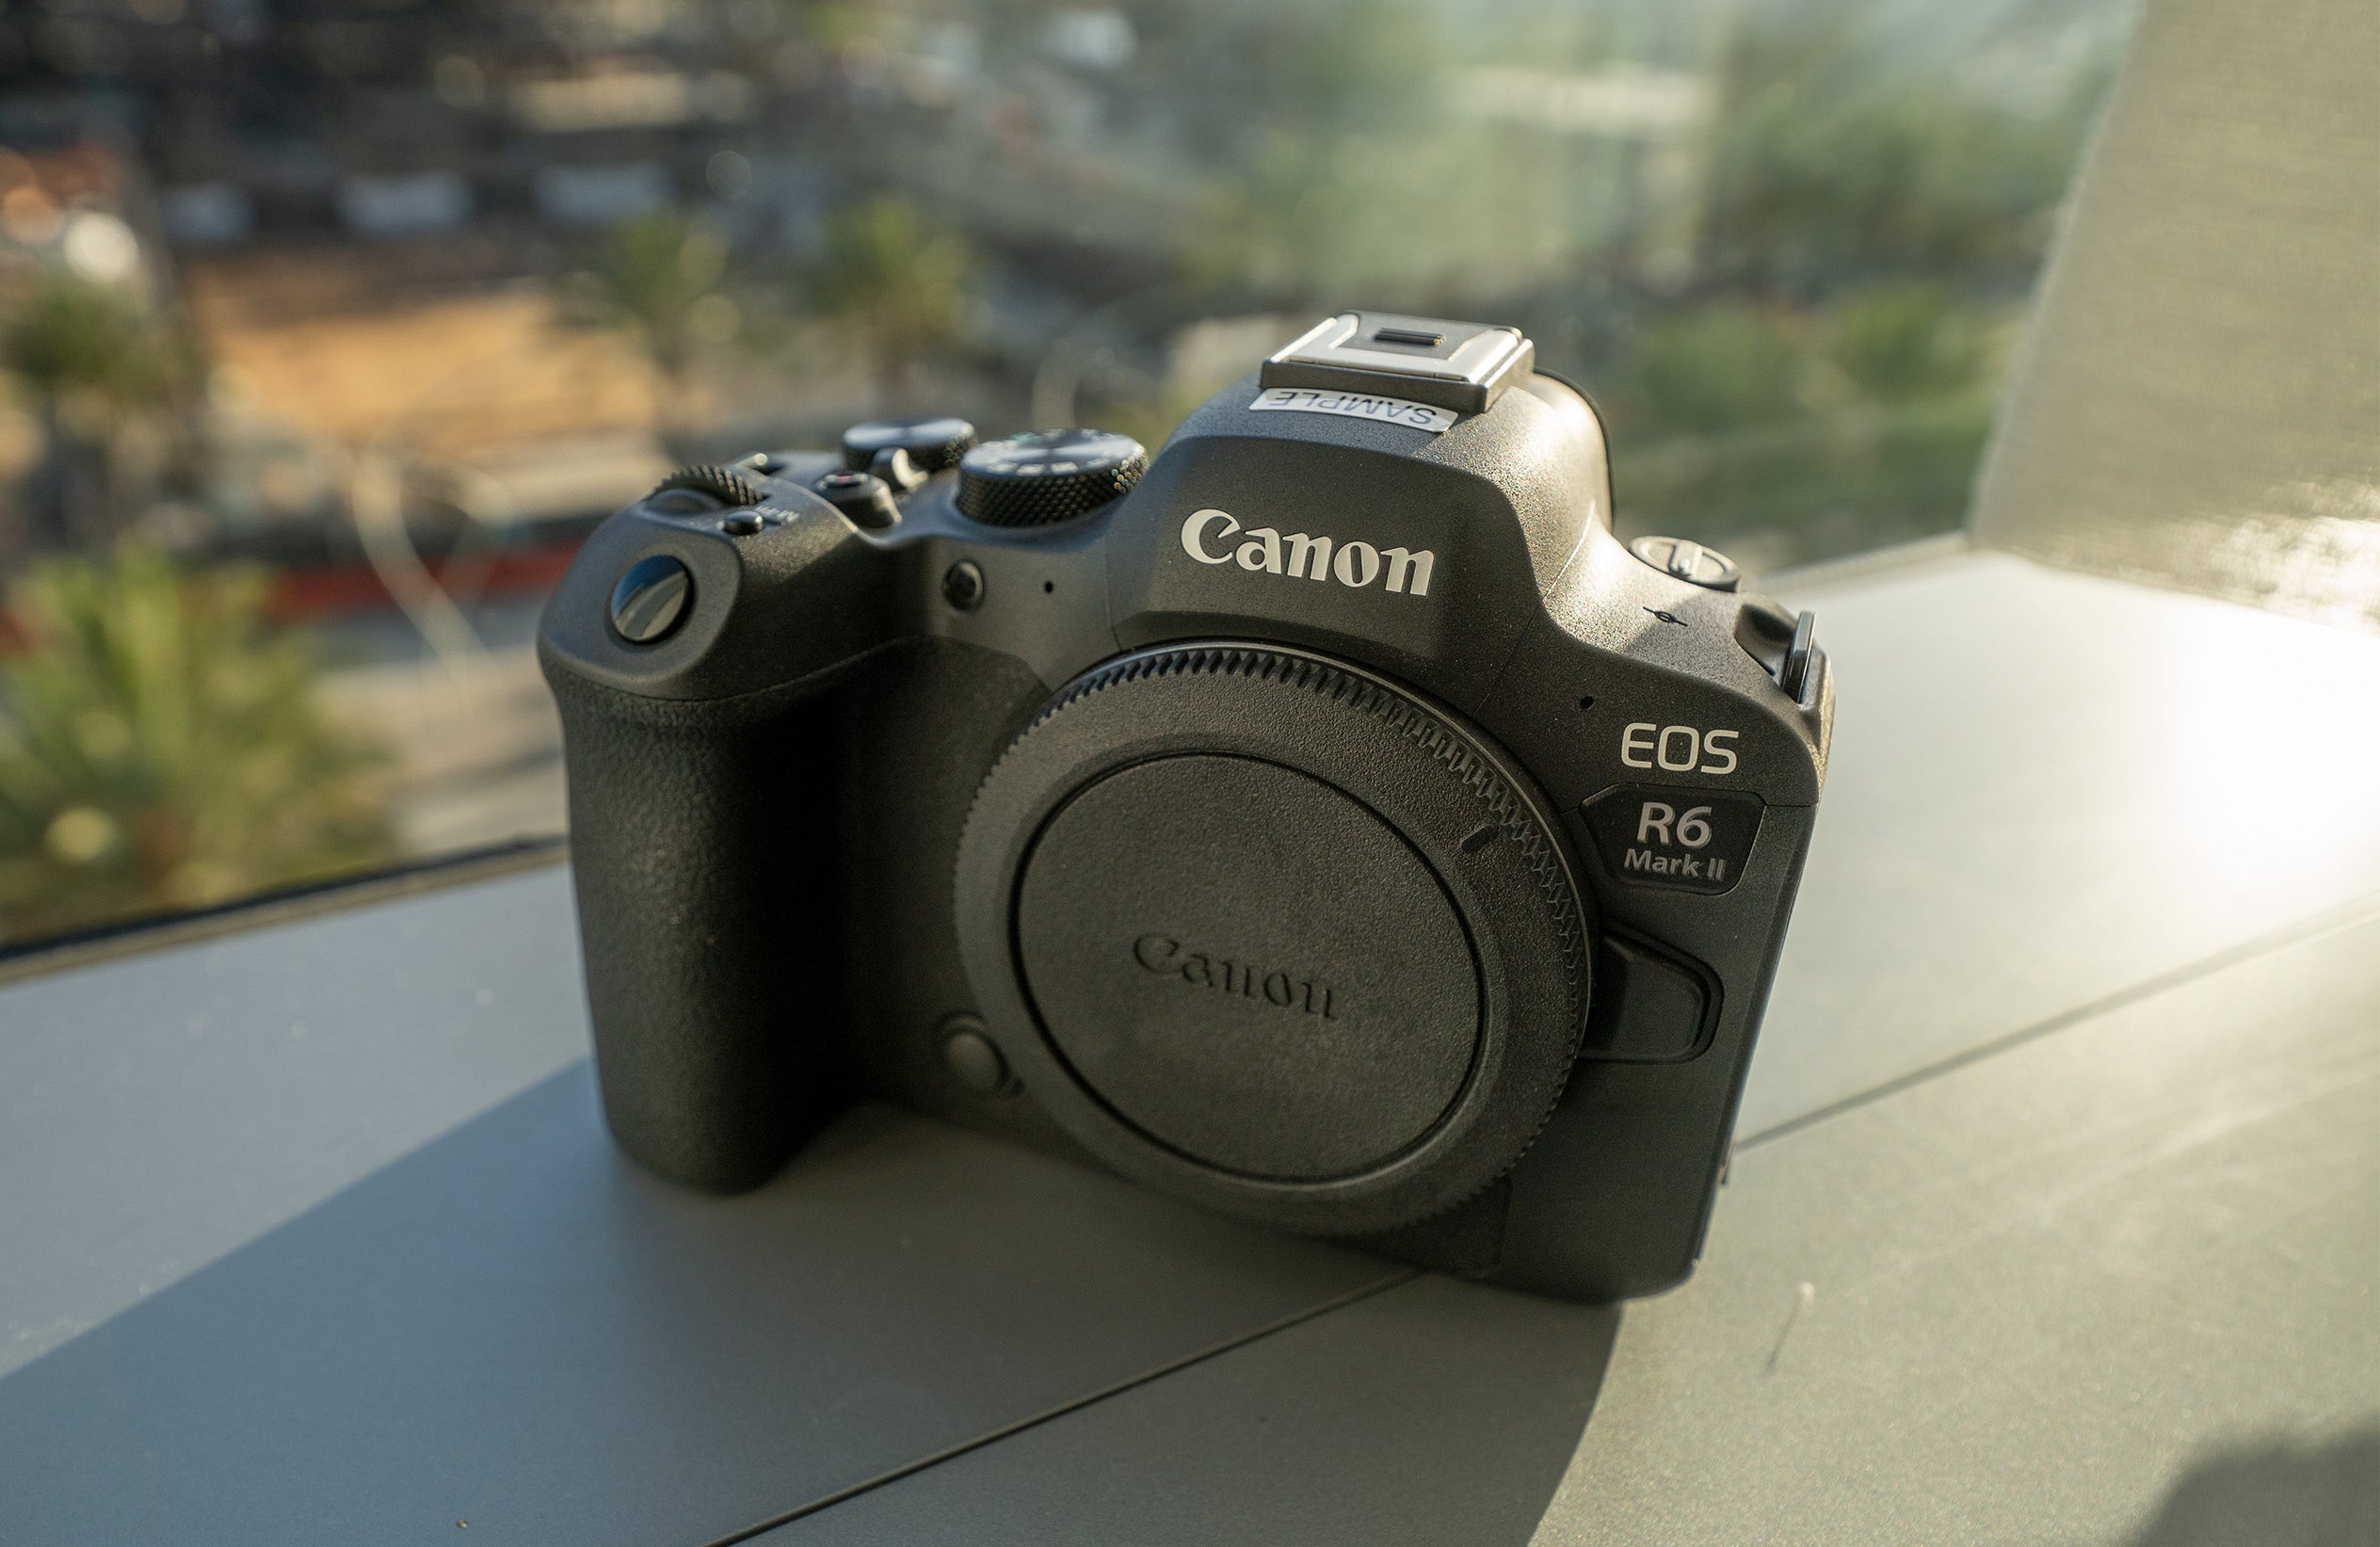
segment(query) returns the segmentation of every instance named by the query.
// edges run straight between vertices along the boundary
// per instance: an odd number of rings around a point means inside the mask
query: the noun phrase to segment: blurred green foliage
[[[304,636],[272,627],[264,611],[265,579],[249,572],[184,572],[155,552],[130,546],[105,559],[56,558],[38,565],[10,589],[11,617],[26,641],[0,662],[0,943],[49,934],[141,913],[201,906],[385,862],[395,854],[378,775],[384,757],[368,739],[326,716],[317,699],[318,660]]]
[[[1740,546],[1763,567],[1822,557],[1954,528],[1963,517],[2028,291],[2106,77],[2104,68],[2077,70],[2057,90],[2027,97],[1911,68],[1879,51],[1876,7],[1857,0],[1790,0],[1737,11],[1719,47],[1692,283],[1680,295],[1633,294],[1616,306],[1610,357],[1584,367],[1613,420],[1616,516],[1628,529],[1670,531]]]
[[[162,404],[187,374],[191,361],[185,349],[122,290],[59,270],[52,271],[11,307],[0,332],[0,361],[37,402],[100,421],[116,412]]]
[[[616,330],[648,359],[661,379],[662,395],[657,427],[665,441],[680,438],[696,415],[694,369],[706,352],[734,341],[743,322],[737,303],[724,290],[729,277],[728,248],[714,231],[680,211],[666,208],[616,224],[563,282],[565,313],[580,323]]]
[[[1179,70],[1212,86],[1185,104],[1192,142],[1213,165],[1230,169],[1212,188],[1212,214],[1182,231],[1183,270],[1194,285],[1276,295],[1393,291],[1413,281],[1416,207],[1434,203],[1444,220],[1460,218],[1451,207],[1476,180],[1464,177],[1474,137],[1440,115],[1414,110],[1439,91],[1447,60],[1428,14],[1407,4],[1223,6],[1170,19]]]
[[[1990,427],[2007,341],[2018,324],[2018,307],[1965,300],[1941,285],[1892,280],[1807,307],[1724,298],[1674,310],[1643,329],[1604,401],[1613,416],[1616,512],[1627,530],[1680,532],[1719,543],[1743,537],[1762,564],[1793,562],[1927,535],[1957,525]]]
[[[1813,294],[1890,275],[1958,273],[1969,284],[2028,279],[2104,81],[2094,74],[2049,107],[2018,108],[1938,79],[1918,79],[1877,56],[1868,26],[1873,8],[1855,0],[1812,0],[1745,8],[1721,53],[1714,84],[1719,111],[1709,156],[1698,265],[1707,283],[1767,293]]]
[[[42,547],[102,543],[119,532],[137,501],[121,475],[123,439],[137,425],[155,422],[197,379],[196,358],[187,340],[123,287],[98,283],[64,270],[46,270],[30,285],[8,298],[0,325],[0,362],[40,421],[43,438],[42,461],[26,493],[32,540]]]
[[[1826,358],[1859,394],[1873,400],[1890,402],[1970,393],[1987,386],[1989,331],[1978,308],[1961,302],[1940,284],[1899,281],[1855,292],[1834,304],[1827,318]]]
[[[966,311],[966,282],[974,261],[963,238],[931,226],[914,202],[900,195],[883,193],[842,207],[828,221],[825,250],[807,277],[809,293],[813,304],[850,334],[876,372],[882,402],[892,407],[908,403],[914,367],[931,351],[959,338]]]
[[[1807,349],[1792,320],[1771,308],[1729,298],[1658,318],[1641,334],[1626,383],[1648,429],[1705,434],[1775,421],[1792,415],[1802,407]]]

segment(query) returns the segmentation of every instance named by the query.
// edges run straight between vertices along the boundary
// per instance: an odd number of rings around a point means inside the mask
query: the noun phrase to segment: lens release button
[[[981,1020],[961,1013],[946,1020],[942,1026],[942,1053],[946,1068],[960,1086],[975,1094],[988,1096],[1005,1093],[1012,1088],[1013,1078],[1004,1056],[989,1037]]]

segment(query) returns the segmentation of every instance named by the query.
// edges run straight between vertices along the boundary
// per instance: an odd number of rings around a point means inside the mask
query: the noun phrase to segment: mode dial
[[[976,443],[976,430],[970,422],[951,415],[864,422],[844,431],[842,443],[844,465],[850,471],[872,472],[876,457],[890,450],[902,450],[921,472],[931,475],[957,464],[961,456]]]
[[[1129,437],[1090,428],[1075,427],[1021,434],[974,447],[962,458],[957,506],[961,512],[985,524],[1005,527],[1030,527],[1064,522],[1086,513],[1122,495],[1137,481],[1149,463],[1145,448]]]

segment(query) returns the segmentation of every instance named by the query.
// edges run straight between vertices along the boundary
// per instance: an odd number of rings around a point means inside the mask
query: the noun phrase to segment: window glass
[[[558,732],[529,647],[541,600],[590,527],[677,464],[832,442],[846,423],[892,411],[954,411],[987,432],[1093,422],[1156,444],[1186,410],[1324,314],[1354,305],[1516,323],[1605,410],[1615,446],[1619,526],[1713,541],[1754,571],[1839,556],[1956,526],[2058,206],[2131,21],[2126,0],[61,0],[0,15],[0,947],[562,830]]]

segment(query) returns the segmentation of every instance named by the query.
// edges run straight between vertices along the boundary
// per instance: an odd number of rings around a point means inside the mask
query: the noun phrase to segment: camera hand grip
[[[763,1183],[836,1106],[836,1093],[827,1071],[835,1011],[832,741],[818,731],[826,706],[814,701],[751,724],[713,705],[666,702],[623,694],[552,671],[564,723],[572,859],[600,1080],[607,1120],[621,1146],[655,1173],[708,1191],[738,1191]]]

